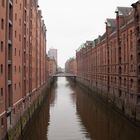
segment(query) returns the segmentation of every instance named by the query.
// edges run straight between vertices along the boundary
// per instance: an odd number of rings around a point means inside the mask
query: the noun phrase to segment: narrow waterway
[[[135,126],[122,116],[111,109],[101,101],[97,98],[93,96],[91,96],[90,92],[85,90],[80,87],[76,83],[72,82],[67,79],[62,77],[63,78],[58,78],[56,82],[52,86],[48,92],[48,95],[44,103],[37,114],[33,118],[33,120],[28,128],[24,133],[23,140],[140,140],[140,129]]]

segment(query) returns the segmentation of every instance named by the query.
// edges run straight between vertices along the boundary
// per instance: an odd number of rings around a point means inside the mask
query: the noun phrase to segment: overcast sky
[[[69,58],[75,56],[75,52],[78,47],[87,40],[93,40],[98,37],[98,35],[103,34],[105,30],[105,23],[106,18],[115,18],[115,14],[114,12],[117,6],[131,7],[131,4],[137,1],[132,0],[81,0],[37,0],[39,1],[40,9],[42,10],[42,14],[45,21],[45,23],[47,27],[47,50],[52,47],[58,49],[58,65],[62,67],[64,67],[65,61]]]

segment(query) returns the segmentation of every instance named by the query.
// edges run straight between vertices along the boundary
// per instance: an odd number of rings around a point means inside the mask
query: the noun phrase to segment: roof
[[[112,27],[116,27],[116,19],[108,18],[106,20],[108,26]]]
[[[119,13],[119,15],[128,16],[133,9],[132,7],[117,7],[116,11],[120,12]]]
[[[140,0],[138,0],[138,1],[132,4],[131,6],[135,8],[138,3],[139,5],[140,1]]]

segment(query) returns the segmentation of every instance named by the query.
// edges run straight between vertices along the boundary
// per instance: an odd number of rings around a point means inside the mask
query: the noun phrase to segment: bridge
[[[59,73],[55,75],[52,76],[55,77],[76,77],[76,75],[69,73]]]

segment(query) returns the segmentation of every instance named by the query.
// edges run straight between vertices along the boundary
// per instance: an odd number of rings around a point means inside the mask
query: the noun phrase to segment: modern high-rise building
[[[46,83],[46,27],[42,18],[41,12],[38,8],[38,0],[1,0],[0,3],[0,140],[5,136],[7,131],[12,128],[16,125],[20,118],[21,114],[23,114],[29,106],[35,100],[39,93],[39,89]]]
[[[48,52],[48,57],[52,59],[56,59],[55,60],[57,64],[57,49],[51,48],[50,48]]]

